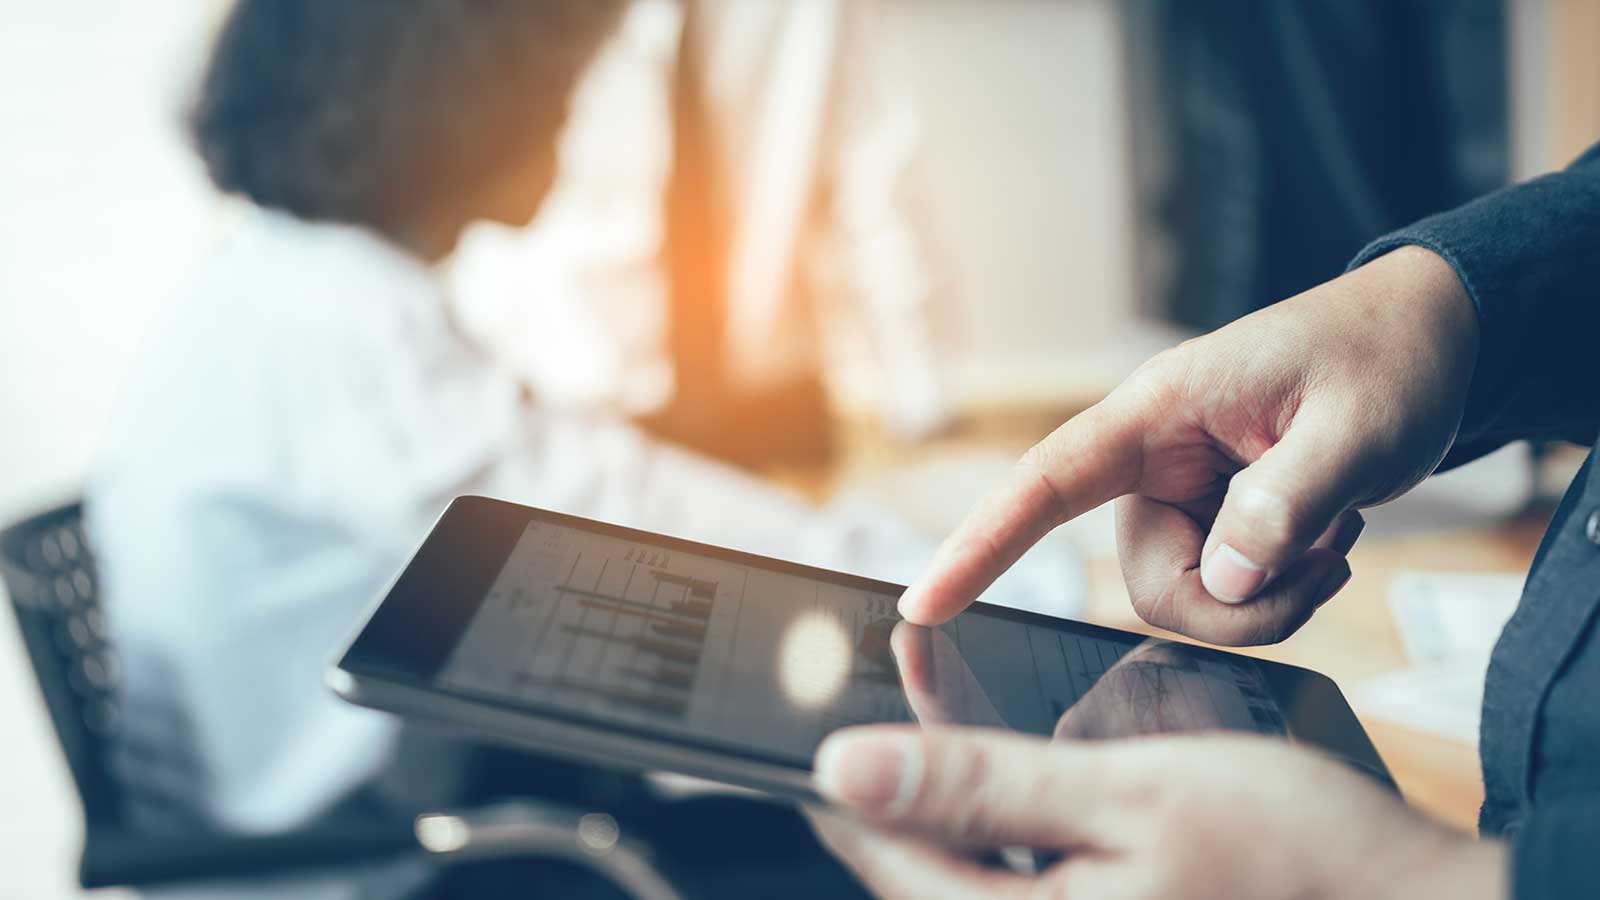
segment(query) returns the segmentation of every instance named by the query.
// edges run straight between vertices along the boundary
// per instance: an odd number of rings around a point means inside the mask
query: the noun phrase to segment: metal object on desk
[[[679,900],[679,895],[651,862],[649,848],[626,833],[610,814],[595,811],[583,812],[569,808],[509,802],[463,812],[423,814],[415,820],[415,833],[419,844],[432,855],[446,862],[532,856],[561,858],[593,870],[639,900]]]

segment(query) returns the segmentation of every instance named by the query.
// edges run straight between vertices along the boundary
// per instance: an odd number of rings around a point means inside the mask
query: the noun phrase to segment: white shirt
[[[168,317],[129,388],[88,491],[88,523],[102,566],[110,624],[124,654],[129,705],[175,708],[188,720],[204,780],[196,786],[206,815],[231,828],[265,832],[305,822],[373,775],[383,765],[394,736],[394,720],[341,703],[323,686],[323,672],[365,608],[403,563],[450,498],[470,491],[783,556],[840,562],[879,547],[927,549],[907,531],[868,539],[762,483],[649,441],[616,422],[540,412],[525,405],[515,379],[493,368],[451,328],[433,271],[359,227],[307,223],[276,213],[255,213]]]

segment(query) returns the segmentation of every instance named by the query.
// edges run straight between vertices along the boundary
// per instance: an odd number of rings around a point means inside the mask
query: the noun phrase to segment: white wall
[[[0,522],[75,491],[120,378],[143,327],[210,240],[214,204],[178,135],[178,102],[215,4],[193,0],[53,0],[39,4],[0,0],[0,365]],[[0,894],[44,900],[73,895],[79,824],[75,800],[8,614],[0,618]]]
[[[1105,0],[985,3],[957,0],[893,0],[885,4],[884,57],[893,78],[914,88],[926,126],[924,161],[927,204],[944,264],[954,277],[962,351],[957,382],[970,403],[1055,399],[1124,372],[1152,350],[1135,325],[1131,208],[1123,62],[1115,8]]]
[[[187,0],[0,2],[0,205],[0,505],[5,516],[75,489],[126,364],[145,324],[209,242],[215,205],[179,133],[181,101],[214,4]]]

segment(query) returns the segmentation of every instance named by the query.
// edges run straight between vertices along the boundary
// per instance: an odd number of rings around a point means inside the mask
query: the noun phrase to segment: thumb
[[[1325,427],[1298,419],[1280,441],[1231,478],[1222,504],[1209,532],[1201,557],[1201,580],[1207,592],[1222,602],[1239,603],[1249,599],[1296,562],[1360,497],[1356,484],[1354,455],[1330,448],[1326,436],[1341,433],[1342,426]]]
[[[1005,731],[969,728],[920,729],[904,726],[882,725],[847,728],[832,734],[822,743],[814,763],[817,789],[827,799],[877,823],[937,836],[956,844],[987,847],[1019,845],[1053,849],[1093,841],[1094,814],[1114,800],[1107,775],[1114,756],[1090,744],[1050,744],[1042,740]]]

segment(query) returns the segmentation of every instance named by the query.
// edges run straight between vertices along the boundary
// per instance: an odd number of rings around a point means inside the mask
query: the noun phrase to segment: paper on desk
[[[1472,744],[1477,742],[1485,675],[1493,646],[1518,601],[1525,576],[1512,573],[1438,573],[1409,571],[1396,574],[1390,585],[1389,600],[1410,667],[1365,679],[1352,693],[1352,701],[1363,714],[1450,739]]]
[[[1482,659],[1485,665],[1495,642],[1519,599],[1525,576],[1517,573],[1449,573],[1402,571],[1391,580],[1388,603],[1395,617],[1408,661],[1417,666],[1445,661]]]
[[[1352,693],[1351,702],[1362,715],[1397,724],[1432,735],[1472,745],[1477,745],[1486,662],[1483,668],[1468,664],[1439,663],[1417,668],[1400,669],[1364,679]]]

